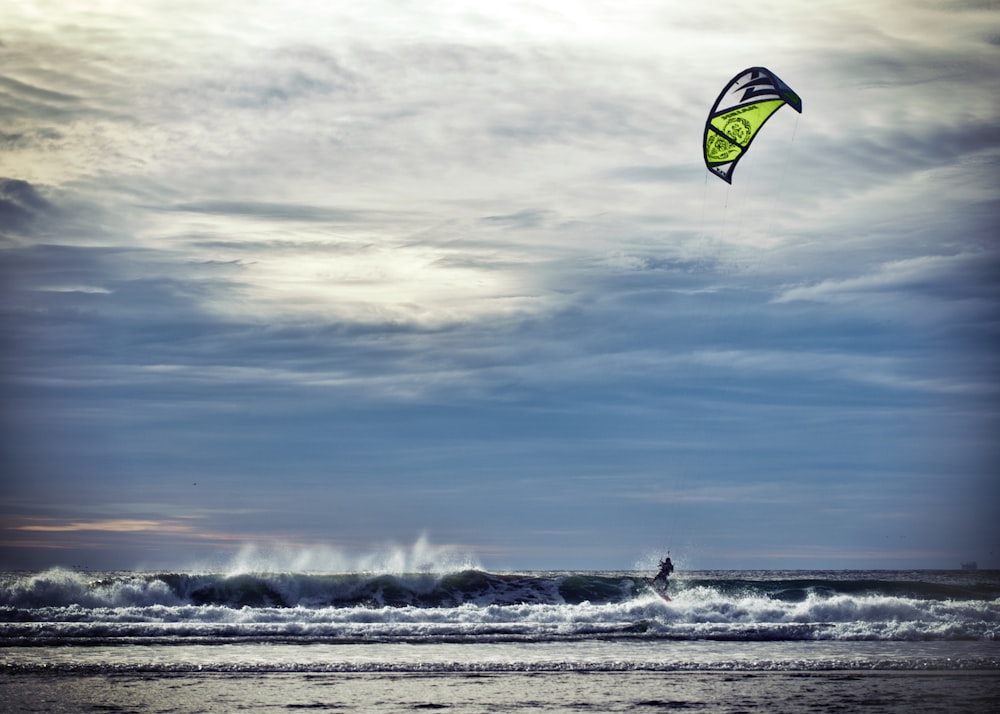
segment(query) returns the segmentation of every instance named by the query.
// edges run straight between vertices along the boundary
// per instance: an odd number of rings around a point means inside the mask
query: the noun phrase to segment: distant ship
[[[977,561],[967,561],[961,563],[961,568],[964,570],[977,570]]]

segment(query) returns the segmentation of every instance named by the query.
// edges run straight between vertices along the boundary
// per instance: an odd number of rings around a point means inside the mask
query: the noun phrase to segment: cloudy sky
[[[686,3],[613,0],[480,2],[476,0],[32,2],[4,8],[0,50],[0,567],[184,567],[267,551],[330,568],[420,539],[493,569],[645,567],[668,546],[681,568],[952,568],[965,559],[1000,567],[998,378],[1000,231],[1000,6],[993,0],[843,0]],[[771,68],[803,98],[804,112],[778,111],[727,185],[704,168],[700,144],[707,111],[727,79],[756,64]]]

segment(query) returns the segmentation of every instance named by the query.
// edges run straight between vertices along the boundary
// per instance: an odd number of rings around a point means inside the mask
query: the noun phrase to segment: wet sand
[[[916,712],[975,713],[1000,712],[1000,671],[941,671],[924,672],[870,671],[787,672],[567,672],[489,673],[181,673],[0,673],[0,710],[8,712],[76,712],[97,711],[183,713],[251,710],[258,712],[327,711],[392,712],[441,711],[469,713],[590,711],[595,712],[666,711],[751,712]]]

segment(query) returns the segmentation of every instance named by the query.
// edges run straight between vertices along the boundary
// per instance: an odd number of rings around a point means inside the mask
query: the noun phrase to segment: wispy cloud
[[[718,518],[768,515],[787,498],[822,503],[831,470],[874,485],[872,501],[886,504],[907,485],[871,474],[913,474],[916,460],[940,476],[927,487],[944,498],[974,483],[992,457],[981,436],[994,425],[997,288],[996,113],[999,16],[990,3],[851,2],[816,10],[784,0],[677,8],[643,2],[401,4],[390,0],[302,5],[181,2],[122,13],[41,0],[5,11],[0,90],[5,179],[0,182],[0,407],[5,488],[18,504],[22,540],[168,538],[188,543],[261,528],[301,543],[332,537],[363,541],[440,522],[446,540],[521,554],[538,543],[497,546],[474,541],[531,532],[572,535],[589,514],[626,540],[645,512],[641,494],[607,510],[609,485],[625,475],[690,473],[703,480],[677,504]],[[757,63],[770,66],[803,96],[804,114],[775,114],[730,187],[706,175],[700,157],[706,109],[732,73]],[[37,496],[69,489],[79,496],[79,510]],[[203,521],[176,515],[220,513],[218,535],[202,533]],[[659,476],[638,489],[669,510]],[[800,492],[776,487],[790,472],[809,474]],[[112,495],[125,505],[160,499],[161,506],[99,510]],[[174,484],[214,482],[194,496]],[[385,495],[407,492],[406,509]],[[728,29],[740,17],[739,43]]]
[[[128,519],[107,519],[109,520],[85,521],[65,523],[36,523],[17,526],[13,526],[10,530],[60,533],[86,531],[94,531],[124,533],[131,532],[190,533],[196,531],[192,525],[178,522]]]
[[[814,285],[788,287],[775,298],[775,302],[790,302],[798,300],[829,302],[868,301],[879,295],[904,294],[911,299],[918,299],[926,295],[962,297],[966,298],[979,296],[992,297],[987,276],[980,274],[981,270],[996,259],[991,253],[978,252],[953,255],[933,255],[894,261],[878,266],[877,270],[852,278],[824,280]]]

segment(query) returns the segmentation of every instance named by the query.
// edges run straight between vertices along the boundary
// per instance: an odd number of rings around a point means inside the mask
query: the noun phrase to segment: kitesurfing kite
[[[800,114],[802,110],[801,99],[793,90],[768,69],[761,67],[752,67],[741,72],[726,85],[713,106],[706,122],[704,140],[704,154],[706,165],[711,172],[729,183],[736,165],[745,154],[754,138],[769,118],[782,106],[787,104]]]

